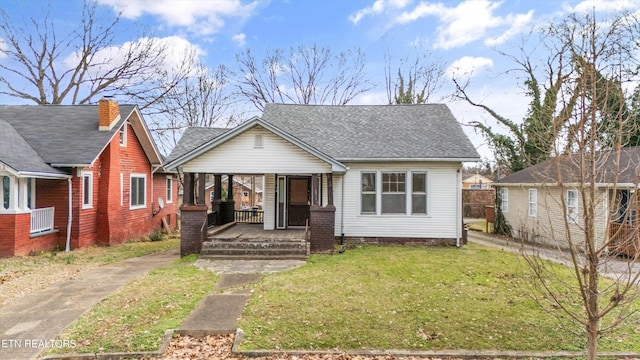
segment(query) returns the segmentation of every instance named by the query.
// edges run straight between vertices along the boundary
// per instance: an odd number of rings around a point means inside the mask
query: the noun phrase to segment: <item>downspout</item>
[[[460,248],[461,227],[462,223],[461,212],[461,198],[460,200],[461,191],[460,187],[461,185],[461,181],[460,177],[461,169],[459,168],[456,174],[456,217],[455,215],[456,221],[456,226],[455,224],[456,232],[456,248]]]
[[[70,252],[70,239],[71,235],[72,217],[72,203],[73,205],[72,196],[72,177],[68,178],[68,222],[67,226],[66,243],[65,252]]]
[[[347,173],[343,173],[341,177],[341,245],[344,245],[345,234],[344,233],[344,192],[345,174]]]

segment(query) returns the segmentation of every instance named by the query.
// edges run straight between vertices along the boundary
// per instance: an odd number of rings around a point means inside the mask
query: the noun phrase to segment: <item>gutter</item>
[[[462,211],[460,194],[461,196],[461,179],[460,177],[461,173],[461,169],[459,168],[456,174],[456,217],[455,215],[456,221],[456,226],[455,224],[456,232],[456,248],[460,248],[461,229],[462,223],[462,219],[461,215]]]
[[[70,176],[68,179],[68,221],[67,228],[66,243],[65,252],[69,252],[70,250],[70,239],[71,235],[72,217],[72,203],[73,205],[72,196],[72,180]]]

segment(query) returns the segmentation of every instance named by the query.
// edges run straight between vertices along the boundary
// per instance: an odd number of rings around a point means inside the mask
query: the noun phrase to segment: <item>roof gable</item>
[[[217,136],[191,150],[179,155],[174,155],[172,151],[171,160],[165,165],[169,170],[173,169],[190,161],[200,156],[250,130],[256,127],[261,127],[296,147],[331,165],[332,171],[339,172],[345,172],[347,168],[345,165],[339,162],[305,143],[257,117],[255,117],[250,120],[235,128],[225,132],[213,131],[208,131],[210,136],[219,132]],[[201,128],[192,131],[200,130],[201,134],[197,135],[204,137],[206,131]],[[192,139],[187,141],[194,144],[199,141]],[[177,150],[182,152],[182,149],[187,148],[182,146]],[[183,137],[188,135],[186,132]]]

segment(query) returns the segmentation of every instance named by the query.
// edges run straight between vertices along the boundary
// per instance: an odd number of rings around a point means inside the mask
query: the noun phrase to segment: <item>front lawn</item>
[[[267,276],[258,284],[239,325],[245,332],[242,349],[387,349],[554,350],[578,351],[584,349],[584,340],[561,327],[556,318],[541,310],[528,294],[532,278],[526,263],[515,255],[471,244],[460,249],[449,247],[364,247],[333,256],[312,255],[307,266],[290,271]],[[600,350],[624,350],[637,351],[640,347],[640,332],[636,325],[627,335],[602,340]]]

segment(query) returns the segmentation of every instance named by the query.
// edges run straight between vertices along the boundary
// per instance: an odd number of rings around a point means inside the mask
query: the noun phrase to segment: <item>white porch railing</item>
[[[46,231],[53,230],[54,224],[54,207],[47,208],[42,208],[31,210],[31,228],[30,230],[31,234]]]

